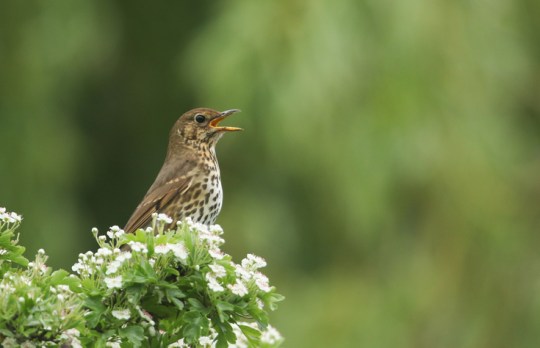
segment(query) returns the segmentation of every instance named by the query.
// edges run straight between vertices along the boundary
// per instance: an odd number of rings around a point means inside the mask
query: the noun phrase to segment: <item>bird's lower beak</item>
[[[225,127],[220,127],[218,126],[221,121],[227,117],[235,113],[240,112],[241,111],[237,109],[233,109],[229,110],[226,110],[221,113],[215,118],[211,120],[209,124],[210,126],[211,127],[217,131],[239,131],[243,130],[242,128],[223,126]]]

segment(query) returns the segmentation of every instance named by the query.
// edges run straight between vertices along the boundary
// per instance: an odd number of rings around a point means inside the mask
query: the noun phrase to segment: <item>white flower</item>
[[[45,250],[43,249],[39,249],[38,252],[38,254],[43,255],[45,254]]]
[[[104,282],[105,282],[107,287],[110,288],[121,288],[122,284],[122,276],[111,277],[113,278],[108,277],[104,278]]]
[[[121,346],[119,342],[113,341],[109,341],[111,342],[107,342],[106,345],[107,347],[116,348],[121,348]]]
[[[102,235],[97,238],[101,241],[105,241],[107,237],[104,235]]]
[[[128,243],[131,248],[132,251],[139,252],[143,251],[141,252],[147,253],[147,248],[145,244],[139,242],[135,242],[131,241]]]
[[[259,289],[265,292],[269,292],[271,289],[271,287],[269,285],[269,281],[267,277],[263,274],[259,272],[256,272],[253,277],[255,281],[255,283]]]
[[[0,248],[0,255],[3,255],[7,253],[8,251],[6,249]]]
[[[117,260],[124,262],[126,260],[128,260],[132,258],[132,254],[128,252],[125,252],[123,253],[117,257]]]
[[[70,345],[68,346],[75,348],[82,348],[82,345],[78,338],[80,336],[80,332],[76,329],[72,328],[65,331],[64,331],[60,337],[62,339],[67,340]]]
[[[170,251],[172,251],[175,256],[179,259],[183,261],[187,260],[188,252],[184,244],[180,243],[175,243],[177,244],[173,244],[157,245],[155,248],[155,253],[158,254],[166,254]]]
[[[208,346],[212,344],[213,343],[213,339],[211,337],[205,336],[201,336],[199,339],[199,344],[203,346]]]
[[[79,330],[78,330],[74,328],[64,331],[66,332],[63,333],[69,337],[79,337],[80,335],[80,334]]]
[[[262,300],[258,298],[256,298],[256,303],[259,309],[262,309],[260,310],[264,309],[264,304]]]
[[[2,347],[8,348],[12,348],[20,346],[19,345],[15,339],[10,337],[6,337],[2,342]],[[6,208],[1,208],[4,209]]]
[[[210,273],[207,273],[206,276],[205,275],[208,285],[208,286],[212,291],[216,292],[220,292],[224,291],[224,290],[223,286],[219,284],[214,274]]]
[[[241,297],[246,295],[247,293],[248,295],[248,290],[246,286],[241,282],[237,281],[234,285],[230,284],[227,286],[231,291],[232,293]]]
[[[177,243],[175,244],[169,244],[168,246],[175,256],[177,258],[183,261],[187,260],[188,255],[188,251],[184,244],[182,243]]]
[[[235,272],[237,276],[247,281],[251,279],[253,274],[240,265],[235,264]]]
[[[211,225],[209,228],[209,230],[212,234],[217,235],[222,235],[224,232],[221,226],[216,224],[215,225]]]
[[[222,265],[216,264],[210,264],[209,266],[210,268],[216,276],[217,278],[221,278],[226,276],[227,275],[226,270]]]
[[[157,222],[162,222],[166,224],[171,224],[173,221],[174,220],[167,215],[162,213],[161,213],[157,215]]]
[[[96,253],[96,256],[108,256],[112,255],[112,251],[110,249],[106,248],[99,248]]]
[[[178,341],[173,343],[168,346],[168,348],[187,348],[190,346],[185,343],[183,338],[179,340]]]
[[[257,270],[257,269],[265,267],[267,265],[266,261],[262,258],[258,256],[252,254],[248,254],[246,258],[243,259],[241,263],[244,268],[251,270]]]
[[[18,213],[12,212],[8,214],[10,215],[6,215],[7,219],[7,221],[11,223],[20,222],[22,221],[22,216],[17,214]]]
[[[64,301],[65,297],[63,294],[58,294],[57,296],[58,300],[63,301]]]
[[[80,334],[79,330],[75,329],[69,329],[65,331],[64,331],[60,337],[60,338],[67,339],[70,347],[77,348],[82,348],[82,345],[78,338]]]
[[[81,263],[75,263],[71,268],[73,272],[75,272],[79,274],[80,274],[80,272],[82,268],[82,267]]]
[[[167,244],[165,245],[156,245],[154,250],[156,254],[167,254],[170,250],[169,245]]]
[[[120,320],[128,320],[130,317],[130,313],[129,309],[125,309],[121,310],[114,310],[112,311],[112,315],[116,318]]]
[[[206,244],[212,247],[216,247],[223,244],[225,242],[224,239],[218,236],[211,233],[200,230],[199,231],[199,237],[201,240],[206,242]]]
[[[185,218],[184,221],[189,227],[193,227],[194,223],[191,217],[190,218],[189,216]]]
[[[71,292],[70,288],[69,287],[69,286],[62,284],[58,285],[57,284],[57,289],[64,292]]]
[[[215,260],[219,260],[223,259],[224,255],[222,251],[218,248],[212,248],[208,250],[208,251],[211,257],[215,259]]]
[[[97,259],[93,260],[94,263],[98,265],[102,265],[104,262],[103,258],[95,258]]]
[[[114,232],[110,231],[107,231],[106,233],[109,238],[112,239],[114,238]]]
[[[108,275],[116,273],[121,266],[122,266],[122,262],[118,260],[114,260],[116,261],[112,261],[107,268],[106,273]]]
[[[273,345],[282,340],[282,336],[281,335],[275,328],[270,325],[269,324],[266,330],[262,332],[261,337],[261,342],[264,343]]]

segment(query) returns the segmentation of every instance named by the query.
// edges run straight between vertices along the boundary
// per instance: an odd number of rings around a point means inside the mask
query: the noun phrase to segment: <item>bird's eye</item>
[[[197,114],[194,119],[198,123],[204,123],[206,121],[206,117],[205,116],[201,114]]]

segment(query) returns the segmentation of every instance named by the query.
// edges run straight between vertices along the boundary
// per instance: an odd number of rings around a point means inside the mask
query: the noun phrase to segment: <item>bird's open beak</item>
[[[210,121],[209,125],[211,127],[217,131],[239,131],[243,130],[242,128],[223,126],[225,127],[220,127],[218,126],[221,121],[227,117],[235,113],[240,112],[240,110],[236,109],[230,109],[232,110],[227,110],[222,112],[216,117]]]

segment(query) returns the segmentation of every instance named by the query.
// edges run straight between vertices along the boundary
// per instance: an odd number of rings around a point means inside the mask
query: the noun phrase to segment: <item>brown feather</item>
[[[159,187],[153,191],[149,192],[144,198],[140,205],[136,209],[128,221],[124,229],[125,233],[133,233],[138,229],[148,226],[152,220],[152,214],[161,211],[166,210],[166,207],[179,195],[181,195],[187,191],[191,185],[192,181],[192,178],[181,178],[184,180],[179,180]]]

